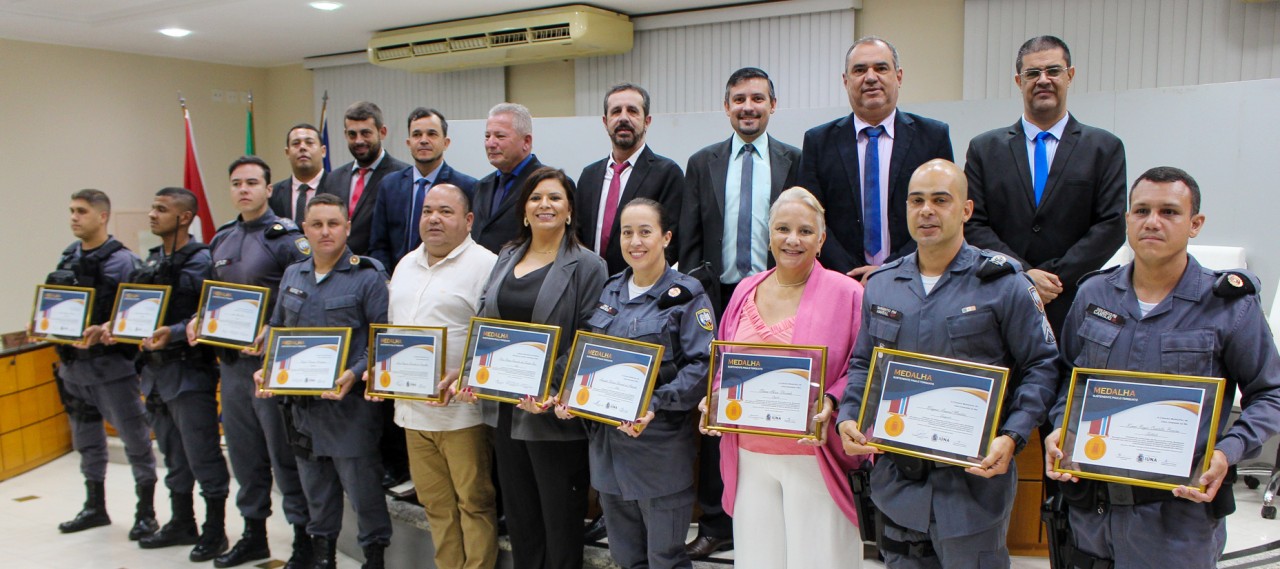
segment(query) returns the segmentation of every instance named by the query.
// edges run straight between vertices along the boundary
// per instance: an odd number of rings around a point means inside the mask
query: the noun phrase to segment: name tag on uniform
[[[293,295],[298,296],[305,299],[309,295],[304,291],[292,286],[286,288],[286,292]]]
[[[608,314],[616,316],[618,314],[618,310],[615,308],[603,303],[598,305],[598,309],[607,313]]]
[[[224,266],[229,265],[232,261],[229,259],[220,259],[215,262],[214,265],[215,268],[220,268]]]
[[[1086,310],[1088,314],[1102,319],[1117,325],[1123,325],[1125,321],[1124,317],[1116,313],[1103,308],[1095,304],[1089,304]]]
[[[872,309],[875,314],[895,320],[901,320],[901,313],[897,310],[885,306],[872,304]]]

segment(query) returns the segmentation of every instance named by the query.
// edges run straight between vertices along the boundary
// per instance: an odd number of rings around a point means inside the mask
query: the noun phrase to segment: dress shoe
[[[685,546],[685,550],[688,557],[692,560],[697,560],[706,558],[716,552],[729,550],[733,549],[733,538],[717,538],[709,536],[699,536],[692,542]]]
[[[584,543],[596,543],[607,537],[608,532],[603,515],[596,517],[585,529],[584,534]]]

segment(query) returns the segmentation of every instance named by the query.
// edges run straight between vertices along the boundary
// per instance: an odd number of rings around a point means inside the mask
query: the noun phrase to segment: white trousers
[[[831,568],[854,569],[861,567],[863,547],[859,531],[837,506],[828,491],[814,455],[768,455],[739,449],[738,487],[735,498],[733,522],[735,569],[808,569]]]

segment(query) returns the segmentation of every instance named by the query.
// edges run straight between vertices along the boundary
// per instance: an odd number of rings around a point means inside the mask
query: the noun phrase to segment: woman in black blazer
[[[512,546],[513,566],[525,569],[579,569],[583,562],[583,521],[586,514],[589,479],[586,435],[580,420],[563,421],[556,418],[551,408],[527,399],[516,405],[485,400],[481,402],[485,422],[494,427],[498,477]],[[563,375],[574,332],[584,326],[595,309],[608,274],[604,260],[578,242],[574,224],[574,183],[562,170],[544,167],[533,172],[523,185],[518,203],[523,204],[523,226],[518,237],[501,250],[480,301],[479,316],[560,326],[561,334],[553,376],[553,390]],[[473,399],[463,390],[461,400]]]

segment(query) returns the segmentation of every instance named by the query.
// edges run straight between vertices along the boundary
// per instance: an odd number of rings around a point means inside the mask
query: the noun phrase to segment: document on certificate
[[[1198,435],[1207,398],[1212,396],[1207,388],[1186,387],[1171,385],[1145,384],[1090,378],[1085,383],[1078,430],[1074,441],[1072,457],[1075,463],[1180,477],[1190,476],[1194,467]]]
[[[92,299],[92,291],[88,289],[80,290],[39,286],[36,305],[33,317],[32,330],[37,335],[79,339],[83,335]]]
[[[980,456],[992,399],[993,382],[992,378],[901,361],[890,361],[887,366],[876,416],[873,436],[879,440],[915,446],[934,451],[971,457]]]
[[[391,392],[402,395],[414,395],[433,397],[437,395],[438,371],[442,355],[437,336],[409,331],[401,332],[392,329],[375,335],[371,378],[377,391]]]
[[[268,388],[274,390],[312,390],[317,391],[334,390],[343,354],[342,346],[346,339],[340,335],[273,335],[274,344],[271,348],[270,371],[266,380],[269,384]]]
[[[206,293],[207,299],[201,314],[200,327],[201,336],[208,338],[248,345],[252,344],[257,337],[262,320],[265,300],[263,293],[244,289],[210,285]]]
[[[113,319],[113,334],[119,337],[141,339],[150,337],[159,326],[167,298],[169,288],[139,288],[129,285],[122,285],[120,291]]]
[[[812,373],[813,360],[809,358],[726,351],[720,354],[720,375],[719,394],[715,410],[717,424],[735,426],[741,428],[763,428],[805,432],[809,429],[810,420]]]
[[[466,386],[498,393],[510,399],[519,399],[531,395],[537,399],[544,397],[550,362],[549,352],[552,348],[552,333],[487,324],[478,324],[472,333],[469,368],[465,378]]]
[[[637,419],[649,389],[650,370],[654,360],[652,355],[587,341],[580,356],[570,392],[566,400],[571,408],[617,421],[633,421]]]

